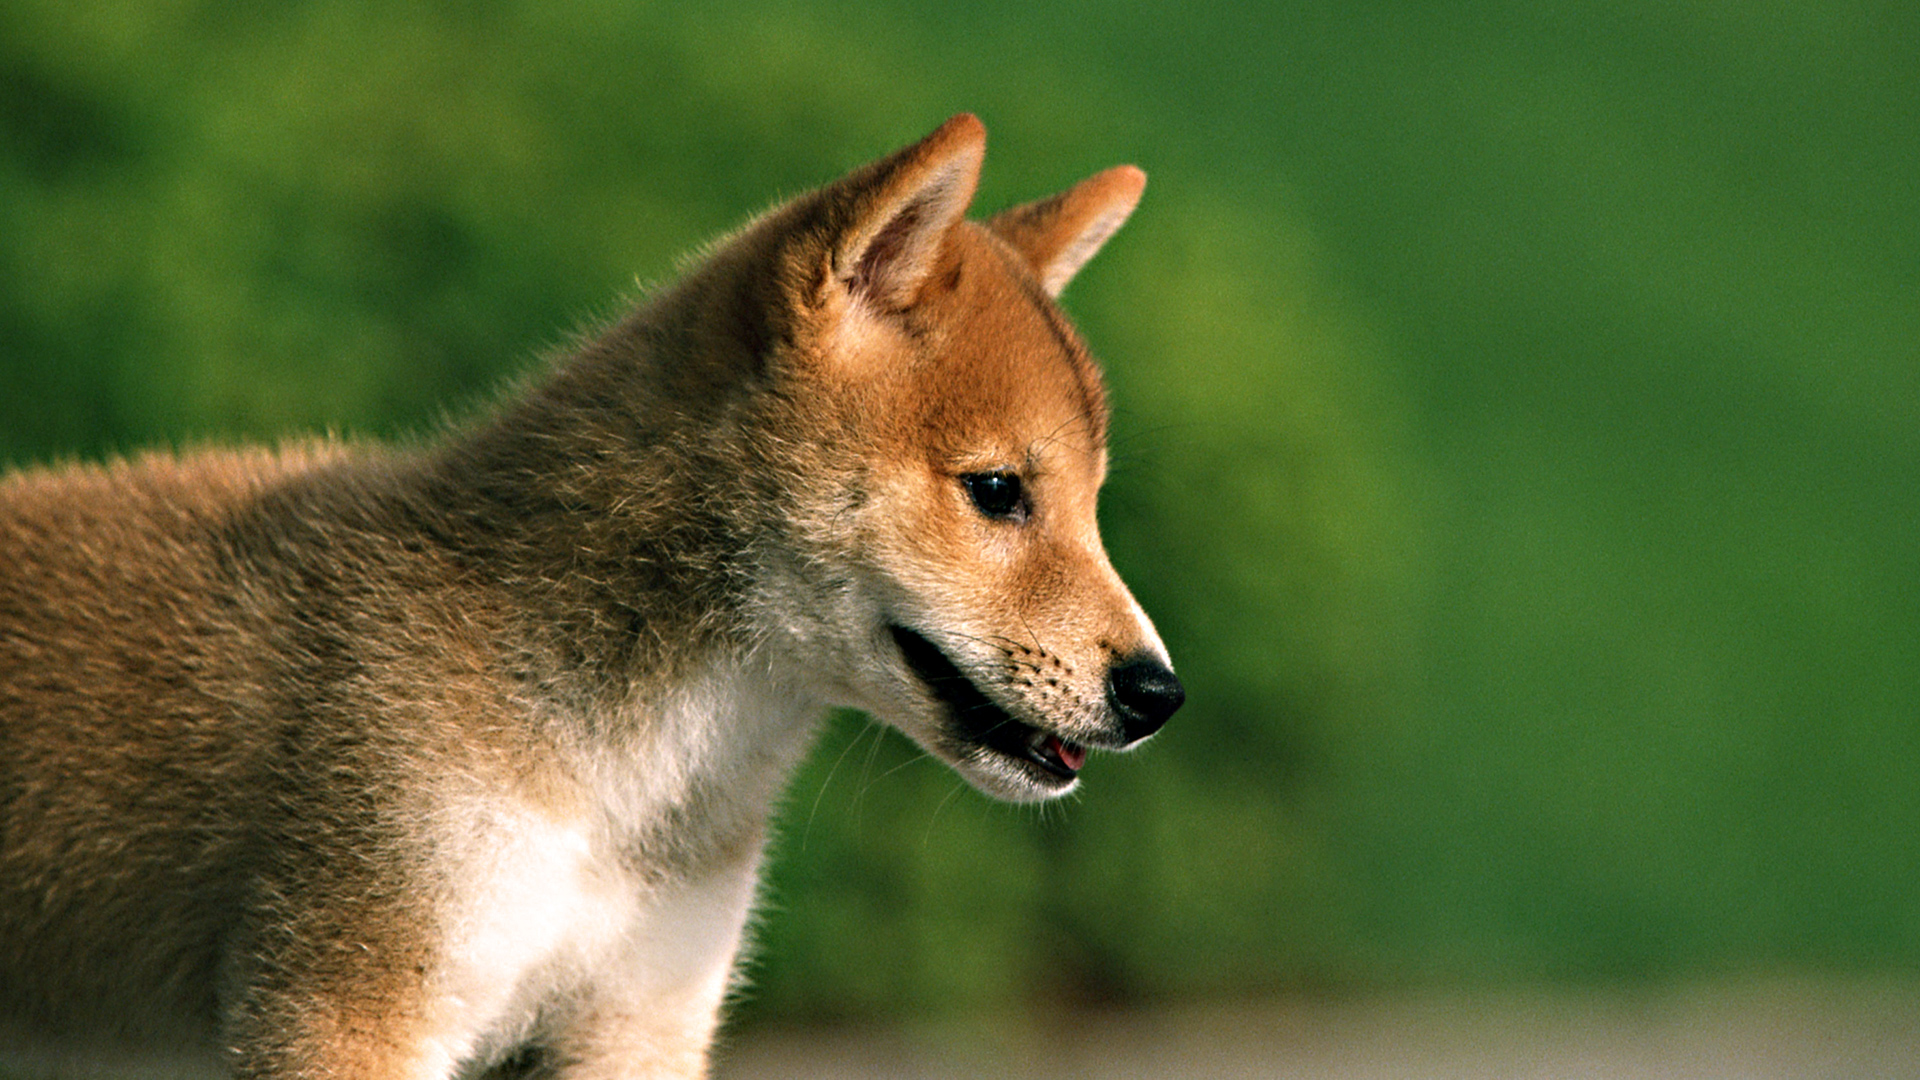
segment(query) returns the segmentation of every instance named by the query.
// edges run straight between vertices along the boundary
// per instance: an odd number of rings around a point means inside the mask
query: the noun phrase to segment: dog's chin
[[[994,750],[983,749],[964,757],[956,758],[946,753],[937,754],[959,775],[978,791],[990,797],[1004,801],[1024,803],[1041,802],[1065,795],[1079,787],[1079,778],[1064,779],[1041,770],[1031,763]]]
[[[896,625],[888,628],[909,668],[939,704],[941,713],[930,732],[909,734],[984,794],[1007,801],[1032,802],[1062,796],[1075,788],[1087,752],[1083,746],[1013,717],[981,691],[938,646],[914,631]]]

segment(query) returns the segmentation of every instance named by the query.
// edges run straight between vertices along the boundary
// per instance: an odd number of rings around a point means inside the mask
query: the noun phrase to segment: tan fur
[[[1152,732],[1180,702],[1163,648],[1101,551],[1094,502],[1105,471],[1106,410],[1098,370],[1050,298],[1132,209],[1143,179],[1124,168],[982,225],[964,221],[985,144],[979,121],[962,115],[919,143],[765,215],[488,418],[418,450],[336,445],[168,456],[16,474],[0,482],[0,1071],[111,1053],[199,1055],[242,1077],[422,1077],[528,1072],[581,1076],[698,1076],[748,914],[769,810],[828,706],[860,707],[897,726],[985,791],[1016,800],[1051,797],[1075,785],[1081,746],[1121,748]]]

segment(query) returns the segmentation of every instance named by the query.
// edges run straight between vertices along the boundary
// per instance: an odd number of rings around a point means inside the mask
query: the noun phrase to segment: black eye
[[[974,504],[982,514],[992,518],[1020,520],[1026,516],[1026,505],[1018,475],[1006,472],[988,472],[963,475],[960,479]]]

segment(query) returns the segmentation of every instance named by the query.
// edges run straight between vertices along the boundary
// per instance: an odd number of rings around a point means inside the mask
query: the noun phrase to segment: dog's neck
[[[422,506],[458,558],[511,590],[531,621],[527,629],[581,670],[596,669],[619,693],[627,681],[676,683],[751,646],[756,631],[743,607],[755,538],[774,509],[750,479],[767,471],[756,456],[752,359],[733,339],[692,341],[686,324],[727,298],[727,289],[698,278],[666,292],[581,347],[494,416],[442,444],[425,459]],[[685,381],[701,384],[690,398]]]
[[[423,499],[454,557],[510,599],[502,630],[524,667],[523,705],[564,749],[612,827],[648,823],[623,843],[650,868],[675,872],[757,847],[772,806],[812,739],[824,710],[788,650],[771,646],[753,611],[754,544],[765,497],[738,478],[754,475],[736,404],[715,395],[705,415],[649,411],[649,324],[631,320],[574,357],[500,415],[422,460]]]
[[[549,730],[590,795],[605,826],[647,876],[689,874],[702,866],[734,864],[758,850],[769,817],[787,781],[813,741],[825,711],[754,652],[738,656],[716,655],[667,687],[585,716],[579,713],[549,715]]]

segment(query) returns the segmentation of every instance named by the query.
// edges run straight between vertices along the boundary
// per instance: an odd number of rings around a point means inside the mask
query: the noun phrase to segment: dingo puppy
[[[1096,365],[1051,299],[1133,210],[1144,174],[1125,166],[981,223],[964,220],[984,152],[982,124],[963,114],[918,143],[763,215],[487,418],[416,449],[326,443],[277,452],[219,451],[18,473],[0,483],[0,1067],[57,1069],[75,1053],[196,1054],[239,1077],[426,1078],[530,1071],[584,1077],[700,1076],[749,910],[769,812],[829,706],[856,706],[893,725],[991,796],[1036,801],[1073,789],[1089,748],[1125,749],[1157,730],[1183,699],[1160,638],[1107,561],[1095,524],[1108,418]]]

